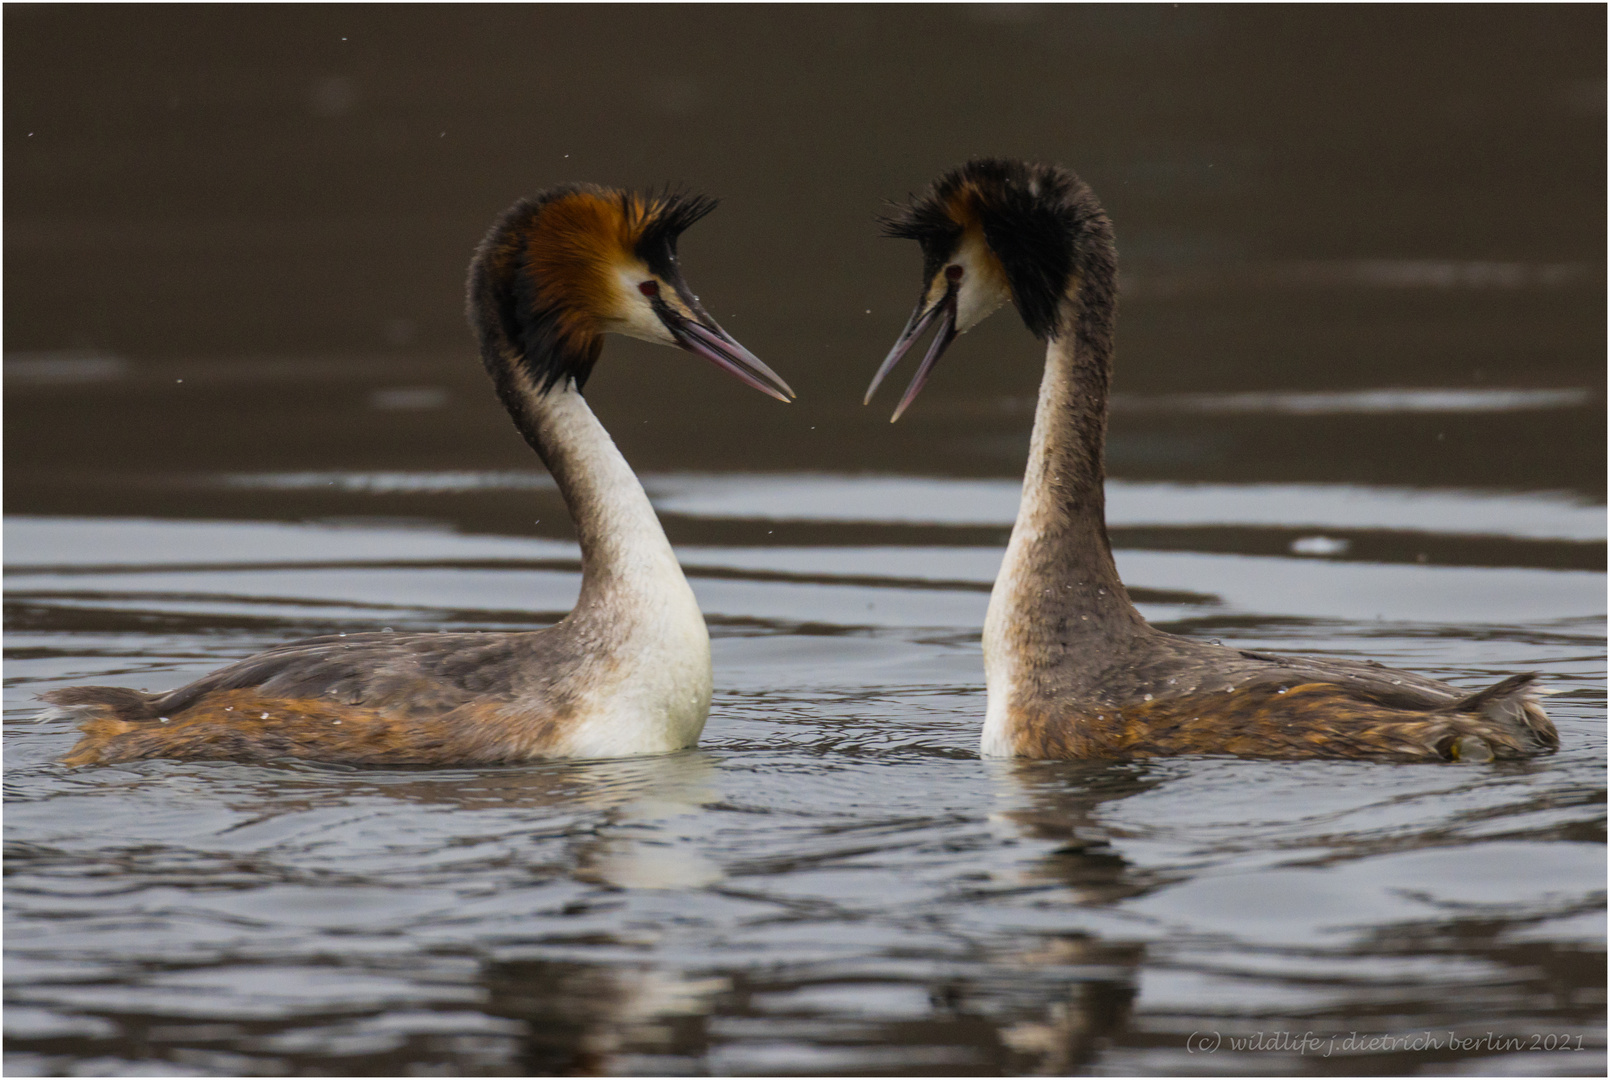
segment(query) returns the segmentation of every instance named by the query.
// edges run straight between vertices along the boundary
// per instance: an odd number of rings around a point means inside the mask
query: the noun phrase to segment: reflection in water
[[[1010,1071],[1059,1076],[1091,1064],[1125,1036],[1137,990],[1135,983],[1145,955],[1143,945],[1106,945],[1086,937],[1064,936],[1046,939],[1037,950],[1019,956],[1019,963],[1026,969],[1078,969],[1088,973],[1084,979],[1064,984],[1065,997],[1052,999],[1045,1008],[1043,1019],[1021,1019],[1000,1028],[1000,1041],[1018,1057]]]
[[[727,992],[731,983],[722,977],[692,978],[647,967],[605,966],[568,961],[535,959],[493,962],[481,976],[489,996],[486,1012],[524,1023],[514,1070],[525,1075],[682,1072],[708,1058],[712,1041],[709,1018],[716,997]]]
[[[515,768],[472,773],[467,779],[443,779],[441,772],[426,772],[376,788],[388,798],[410,800],[457,812],[553,809],[567,814],[565,869],[574,881],[617,889],[696,889],[715,884],[724,878],[719,866],[678,836],[678,824],[715,799],[715,760],[709,753],[695,749],[668,755],[543,765],[535,769]]]
[[[1124,1027],[1134,993],[1133,974],[1142,953],[1139,947],[1111,947],[1078,935],[1045,938],[1033,953],[1003,954],[969,972],[933,981],[767,978],[748,971],[702,977],[626,965],[609,967],[557,960],[504,961],[490,964],[482,977],[490,996],[487,1012],[524,1022],[518,1061],[531,1074],[573,1073],[714,1072],[787,1074],[958,1071],[970,1074],[1061,1074],[1094,1061]]]
[[[1102,905],[1148,892],[1163,880],[1132,868],[1112,842],[1111,830],[1101,821],[1100,808],[1154,789],[1163,783],[1147,762],[1108,762],[991,760],[984,763],[997,785],[995,820],[1009,823],[1018,836],[1055,845],[1025,872],[1028,879],[1055,882],[1069,889],[1077,903]]]
[[[624,762],[595,762],[591,779],[612,778],[583,794],[583,805],[601,814],[585,835],[575,838],[571,849],[575,864],[571,874],[576,880],[622,889],[698,889],[714,885],[724,878],[720,867],[691,844],[679,838],[678,819],[693,815],[716,797],[713,785],[714,762],[709,754],[695,750],[663,758]]]
[[[897,1071],[916,1066],[984,1072],[1057,1074],[1093,1061],[1124,1030],[1144,949],[1138,944],[1110,944],[1088,934],[1049,933],[991,946],[969,960],[942,965],[931,977],[901,978],[873,967],[805,965],[772,973],[729,967],[690,972],[629,961],[611,965],[545,958],[493,962],[480,977],[491,996],[489,1013],[527,1021],[519,1061],[528,1070],[610,1072],[698,1070],[783,1073]],[[1024,838],[1057,845],[1005,891],[1056,885],[1076,904],[1097,904],[1142,891],[1122,857],[1098,838],[1097,808],[1151,787],[1142,769],[1126,766],[1045,770],[1036,764],[1007,768],[1029,803],[1004,814]],[[621,888],[703,888],[720,884],[720,870],[692,849],[678,853],[661,828],[641,829],[708,797],[698,768],[669,770],[625,799],[609,802],[600,821],[573,845],[576,879]],[[818,916],[807,908],[784,921],[809,926]]]
[[[990,818],[1007,835],[1029,843],[1042,852],[1018,872],[1021,881],[1032,888],[1043,883],[1057,886],[1056,903],[1099,908],[1152,890],[1164,879],[1136,869],[1113,843],[1114,834],[1103,818],[1103,808],[1157,788],[1163,782],[1145,762],[990,761],[983,764],[994,783],[997,808]],[[1147,955],[1141,942],[1107,941],[1091,934],[1049,934],[1001,951],[994,962],[1010,970],[1012,983],[1044,988],[1044,998],[1026,998],[1019,1015],[995,1017],[999,1041],[1014,1056],[1008,1071],[1055,1075],[1088,1065],[1115,1043],[1123,1041],[1137,989],[1137,977]]]
[[[465,811],[499,807],[558,808],[596,814],[603,823],[627,823],[689,812],[715,797],[711,786],[716,762],[710,753],[696,749],[672,754],[588,761],[542,763],[538,767],[474,770],[427,770],[381,773],[372,780],[373,790],[390,798],[437,804]],[[311,773],[323,772],[319,765],[297,766]]]
[[[1011,1049],[1040,1057],[1019,1063],[1024,1071],[1063,1072],[1091,1063],[1093,1046],[1146,1072],[1152,1052],[1169,1062],[1196,1032],[1222,1033],[1226,1038],[1213,1061],[1216,1069],[1332,1074],[1413,1072],[1431,1061],[1467,1058],[1449,1039],[1489,1038],[1475,1056],[1498,1058],[1530,1049],[1536,1032],[1551,1032],[1559,1043],[1592,1051],[1602,1040],[1605,952],[1593,939],[1602,927],[1602,892],[1525,905],[1481,903],[1481,887],[1431,886],[1461,896],[1459,901],[1430,900],[1437,918],[1383,920],[1347,877],[1331,882],[1325,906],[1343,905],[1337,917],[1314,911],[1311,931],[1262,925],[1264,915],[1303,906],[1305,883],[1290,875],[1320,874],[1337,865],[1366,879],[1402,874],[1383,855],[1426,861],[1447,850],[1454,861],[1501,857],[1479,845],[1443,848],[1489,815],[1452,811],[1448,821],[1414,835],[1382,836],[1380,829],[1330,835],[1317,858],[1307,831],[1269,843],[1289,878],[1247,876],[1226,895],[1246,913],[1179,929],[1163,942],[1109,942],[1085,935],[1050,937],[1010,958],[1027,972],[1040,967],[1105,965],[1121,974],[1117,981],[1097,979],[1067,986],[1041,1017],[1002,1024],[999,1036]],[[1148,912],[1175,911],[1175,918],[1212,910],[1202,899],[1177,906],[1134,903],[1177,884],[1190,891],[1201,880],[1182,868],[1160,871],[1135,867],[1121,853],[1127,831],[1108,820],[1124,801],[1139,796],[1161,799],[1186,819],[1194,814],[1154,763],[990,762],[999,808],[992,819],[1021,840],[1053,844],[1022,871],[1021,881],[1056,883],[1077,906]],[[1535,840],[1577,840],[1588,863],[1602,857],[1603,827],[1543,828]],[[1401,1036],[1400,1043],[1336,1049],[1327,1039],[1354,1031]],[[1303,1054],[1274,1035],[1321,1032],[1333,1055]],[[1526,939],[1583,923],[1584,943]],[[1518,990],[1537,1004],[1533,1015],[1517,1015],[1503,1004]],[[1136,999],[1135,975],[1142,967],[1154,973],[1153,994]],[[1578,1072],[1578,1062],[1559,1055],[1543,1070]],[[1409,1035],[1441,1038],[1441,1050],[1410,1044]],[[1602,805],[1603,789],[1580,793],[1586,804]],[[1245,1048],[1262,1031],[1271,1042]],[[1591,1071],[1599,1059],[1589,1055],[1579,1067]]]

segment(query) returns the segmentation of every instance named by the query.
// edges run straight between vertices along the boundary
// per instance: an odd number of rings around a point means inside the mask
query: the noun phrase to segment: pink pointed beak
[[[652,299],[654,311],[680,347],[706,359],[746,384],[787,404],[797,396],[784,380],[758,358],[724,331],[683,287],[677,285],[677,291],[693,313],[691,318],[681,315],[656,294]]]
[[[957,337],[957,288],[953,281],[942,298],[926,310],[919,304],[893,347],[878,369],[864,397],[864,404],[868,404],[885,377],[933,324],[938,323],[939,328],[905,393],[891,417],[891,423],[897,421],[925,385],[938,359]]]

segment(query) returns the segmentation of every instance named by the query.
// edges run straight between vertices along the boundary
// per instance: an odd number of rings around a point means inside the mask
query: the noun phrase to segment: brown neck
[[[1111,280],[1086,279],[1079,285],[1059,336],[1048,345],[1020,508],[998,589],[1007,586],[1003,616],[1033,636],[1048,634],[1065,643],[1092,633],[1110,636],[1146,625],[1129,601],[1114,563],[1105,523],[1104,450],[1112,359],[1114,300]]]

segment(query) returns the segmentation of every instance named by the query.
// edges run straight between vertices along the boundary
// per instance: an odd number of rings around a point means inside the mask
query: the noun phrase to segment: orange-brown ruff
[[[293,642],[235,663],[177,690],[157,695],[118,687],[70,687],[43,695],[53,705],[84,714],[83,737],[64,760],[76,766],[148,758],[264,760],[285,758],[362,765],[504,764],[548,757],[599,757],[674,751],[698,742],[711,694],[709,639],[698,607],[642,487],[580,394],[608,331],[686,348],[776,398],[792,396],[785,383],[720,329],[685,285],[675,258],[676,235],[715,205],[708,199],[679,196],[646,197],[575,184],[513,205],[493,226],[471,264],[467,306],[487,370],[518,428],[552,473],[575,522],[584,571],[576,608],[556,626],[526,633],[346,634]]]
[[[983,635],[988,700],[981,750],[987,756],[1077,758],[1219,753],[1278,758],[1492,759],[1548,750],[1558,745],[1557,732],[1534,697],[1534,674],[1515,675],[1475,694],[1426,677],[1365,662],[1265,655],[1168,634],[1148,625],[1133,607],[1114,566],[1104,517],[1103,458],[1116,310],[1116,256],[1110,222],[1088,187],[1066,169],[1014,161],[978,160],[953,171],[884,222],[890,235],[918,240],[924,252],[923,293],[909,323],[874,379],[867,395],[931,327],[935,336],[894,416],[907,408],[951,340],[1010,299],[1047,351],[1020,511],[992,595]]]

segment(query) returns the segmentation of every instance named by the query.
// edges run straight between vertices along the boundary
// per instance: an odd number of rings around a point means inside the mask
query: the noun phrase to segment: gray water
[[[1313,1073],[1603,1074],[1605,1067],[1604,12],[1600,9],[1285,10],[968,8],[26,9],[6,8],[6,1071],[12,1075]],[[784,408],[673,351],[612,339],[587,393],[649,489],[711,625],[718,690],[700,748],[668,757],[479,770],[384,771],[161,761],[74,770],[58,764],[76,733],[32,700],[43,689],[92,681],[164,690],[279,641],[328,632],[528,629],[553,622],[576,598],[579,558],[557,493],[496,406],[457,312],[464,261],[490,216],[515,196],[567,179],[643,184],[677,178],[728,201],[683,240],[683,267],[718,319],[802,393]],[[1191,758],[1130,762],[981,762],[983,610],[1016,507],[1039,351],[1008,311],[957,343],[900,425],[858,399],[916,292],[917,253],[872,236],[876,206],[981,150],[1047,157],[1081,170],[1113,212],[1124,266],[1108,504],[1119,568],[1144,615],[1161,627],[1249,648],[1371,658],[1476,688],[1516,671],[1540,671],[1562,749],[1524,762],[1459,767]]]

